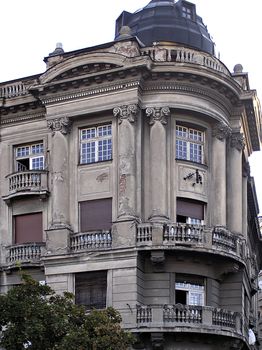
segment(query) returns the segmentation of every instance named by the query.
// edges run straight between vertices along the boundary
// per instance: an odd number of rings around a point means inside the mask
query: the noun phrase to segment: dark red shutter
[[[20,243],[38,242],[42,242],[43,240],[42,216],[42,213],[34,213],[32,214],[28,214],[15,216],[14,219],[14,223],[15,243],[16,243],[22,244]]]
[[[97,230],[110,230],[112,223],[112,198],[107,198],[105,199],[94,200],[88,201],[80,202],[80,231],[83,232]]]
[[[193,218],[203,220],[204,218],[204,203],[200,202],[201,201],[196,201],[188,199],[177,199],[177,215],[181,215],[181,216]]]

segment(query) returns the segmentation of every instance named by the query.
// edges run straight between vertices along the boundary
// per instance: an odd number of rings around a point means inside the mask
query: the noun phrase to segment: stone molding
[[[125,119],[131,123],[134,123],[136,119],[136,117],[138,110],[138,105],[136,104],[132,104],[130,105],[124,105],[116,107],[113,110],[113,115],[116,117],[118,117],[118,121],[120,125]]]
[[[222,123],[217,123],[214,127],[212,131],[212,136],[217,138],[218,140],[222,141],[230,136],[232,132],[231,128],[227,125],[226,124],[221,122]]]
[[[231,143],[230,143],[232,148],[236,148],[238,151],[242,151],[245,147],[245,142],[244,135],[242,133],[238,132],[233,132],[231,135]]]
[[[150,107],[146,108],[146,114],[150,119],[149,124],[152,125],[153,125],[158,121],[165,125],[167,124],[167,119],[170,115],[170,111],[169,107]]]
[[[52,136],[53,134],[54,136],[55,132],[60,132],[64,135],[66,135],[71,132],[72,121],[67,117],[60,117],[62,118],[58,118],[52,119],[47,121],[47,126],[52,132]]]

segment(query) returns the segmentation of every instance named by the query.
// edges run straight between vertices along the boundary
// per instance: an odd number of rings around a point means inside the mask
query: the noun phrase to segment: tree
[[[121,316],[115,309],[109,308],[100,311],[94,310],[87,314],[84,307],[74,304],[72,293],[66,293],[62,296],[56,294],[48,285],[41,285],[26,274],[22,274],[22,283],[9,290],[7,294],[0,296],[0,328],[2,331],[0,334],[0,345],[7,350],[27,349],[34,350],[127,350],[132,343],[134,338],[131,334],[121,329]]]

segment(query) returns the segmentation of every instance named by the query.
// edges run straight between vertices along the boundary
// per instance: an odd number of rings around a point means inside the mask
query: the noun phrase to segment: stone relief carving
[[[146,110],[146,115],[151,118],[150,119],[149,124],[152,125],[157,121],[161,122],[164,125],[168,124],[167,123],[167,119],[170,115],[170,111],[169,107],[148,107]]]
[[[120,41],[116,43],[115,43],[113,47],[112,46],[112,51],[116,53],[121,54],[127,57],[133,57],[140,56],[140,52],[139,47],[137,43],[133,41]]]
[[[230,127],[224,123],[217,123],[213,129],[212,132],[213,137],[216,137],[217,139],[222,141],[223,140],[227,138],[231,135],[232,131]]]
[[[69,133],[70,133],[72,122],[68,117],[60,117],[62,118],[57,118],[50,120],[47,121],[47,127],[52,131],[52,135],[53,135],[58,131],[65,135]]]
[[[245,140],[243,134],[239,132],[233,132],[231,135],[231,147],[235,148],[240,151],[242,151],[245,147]]]
[[[133,104],[129,105],[124,105],[116,107],[113,110],[113,114],[114,116],[119,118],[119,124],[120,124],[124,121],[122,120],[127,120],[131,123],[133,123],[135,122],[135,118],[137,114],[138,110],[138,108],[137,104]]]

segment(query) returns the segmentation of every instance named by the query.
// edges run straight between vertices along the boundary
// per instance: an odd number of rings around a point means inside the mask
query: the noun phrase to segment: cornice
[[[30,121],[34,121],[40,119],[45,119],[45,112],[43,111],[44,112],[32,113],[20,114],[16,116],[11,116],[4,117],[2,116],[0,120],[0,125],[16,124],[18,123]]]

